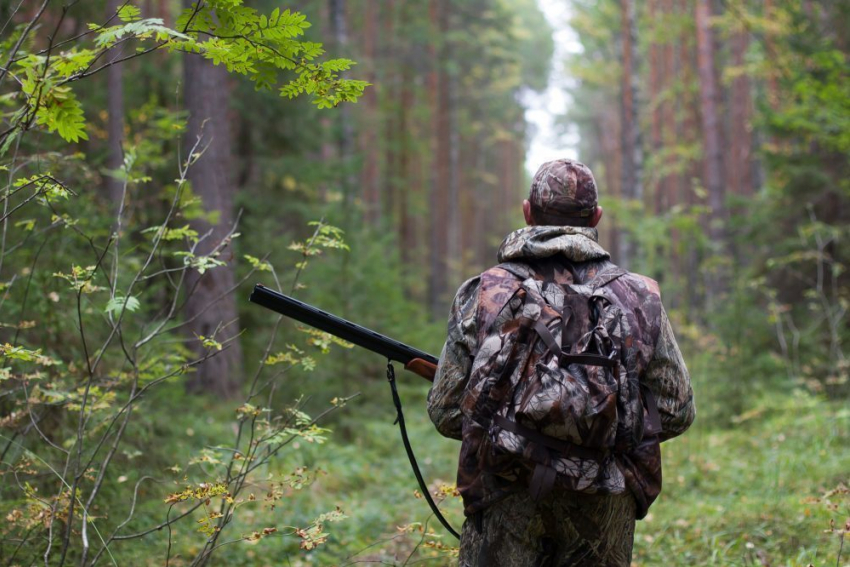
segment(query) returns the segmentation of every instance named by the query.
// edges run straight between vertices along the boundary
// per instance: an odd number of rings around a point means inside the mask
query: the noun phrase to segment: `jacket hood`
[[[608,252],[598,244],[598,231],[594,228],[567,226],[527,226],[508,235],[501,245],[498,254],[498,262],[529,260],[546,258],[561,254],[568,260],[577,262],[609,260],[610,256]]]

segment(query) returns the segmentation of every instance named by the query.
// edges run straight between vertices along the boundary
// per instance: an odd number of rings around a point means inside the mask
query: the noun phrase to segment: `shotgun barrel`
[[[434,356],[386,336],[356,324],[259,284],[256,284],[250,296],[250,301],[305,324],[330,334],[405,365],[405,368],[431,380],[439,359]]]

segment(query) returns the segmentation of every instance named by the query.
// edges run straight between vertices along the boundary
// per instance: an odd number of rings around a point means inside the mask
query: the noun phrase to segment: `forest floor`
[[[758,409],[736,417],[734,427],[716,428],[700,418],[686,435],[664,444],[664,491],[646,518],[637,525],[633,566],[699,565],[795,567],[818,566],[850,566],[850,542],[843,543],[839,530],[850,520],[850,408],[799,393],[759,400]],[[336,416],[333,434],[325,444],[300,444],[274,462],[269,472],[286,473],[302,465],[321,472],[316,482],[285,497],[273,511],[261,507],[245,512],[231,528],[230,538],[265,526],[306,525],[314,518],[339,506],[348,518],[324,527],[329,540],[314,551],[299,550],[297,537],[267,538],[252,546],[242,543],[221,548],[216,565],[284,565],[288,566],[369,564],[392,565],[453,565],[455,541],[432,516],[426,502],[420,497],[394,422],[394,411],[386,385],[378,381]],[[454,480],[458,442],[442,439],[432,427],[424,410],[425,387],[417,383],[404,383],[401,390],[411,437],[423,473],[433,490]],[[200,544],[204,538],[188,523],[175,535],[176,564]],[[456,529],[462,524],[461,501],[449,496],[441,506]],[[174,413],[168,428],[187,427]]]

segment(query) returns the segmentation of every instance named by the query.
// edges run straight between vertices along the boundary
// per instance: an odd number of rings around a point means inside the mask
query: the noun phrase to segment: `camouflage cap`
[[[567,224],[570,219],[592,217],[598,203],[598,194],[595,180],[590,169],[580,162],[568,159],[559,159],[545,163],[539,168],[532,181],[529,199],[535,219],[542,224]],[[549,221],[562,221],[541,223],[544,218]]]

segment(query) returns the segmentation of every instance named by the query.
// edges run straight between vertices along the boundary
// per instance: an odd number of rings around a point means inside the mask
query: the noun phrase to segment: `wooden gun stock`
[[[435,377],[437,369],[437,365],[431,362],[418,358],[410,360],[405,366],[405,369],[418,375],[432,382]]]

